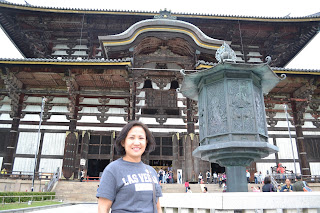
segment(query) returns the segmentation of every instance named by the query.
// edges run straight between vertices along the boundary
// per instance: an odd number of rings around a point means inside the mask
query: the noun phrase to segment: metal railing
[[[83,181],[87,182],[96,181],[96,182],[100,181],[100,178],[102,177],[92,177],[89,176],[85,177]]]
[[[32,180],[33,174],[33,172],[17,171],[5,171],[0,173],[0,178],[16,179],[31,180]],[[35,177],[35,179],[40,180],[49,180],[53,178],[54,173],[44,172],[36,172]]]
[[[275,180],[273,176],[270,176],[271,180],[271,183],[276,190],[278,188],[278,184],[276,180]]]
[[[60,170],[58,167],[56,172],[52,177],[48,184],[45,186],[44,191],[46,192],[50,192],[53,188],[55,184],[59,179],[60,175]]]
[[[294,173],[288,173],[278,174],[279,173],[270,175],[277,183],[284,183],[287,178],[291,180],[291,182],[295,182],[295,179],[296,177]],[[302,179],[308,182],[315,183],[320,183],[320,175],[302,175]]]

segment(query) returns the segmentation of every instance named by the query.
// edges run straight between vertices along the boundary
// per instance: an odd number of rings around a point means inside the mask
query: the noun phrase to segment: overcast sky
[[[267,1],[257,0],[218,0],[200,0],[196,1],[192,0],[160,0],[156,1],[146,0],[64,0],[26,0],[29,4],[37,6],[76,8],[104,9],[125,10],[152,11],[158,11],[165,8],[174,12],[196,13],[230,15],[260,16],[273,17],[282,17],[290,14],[291,17],[296,17],[314,14],[320,12],[320,0],[306,0],[302,1],[294,0],[271,0]],[[320,57],[319,53],[320,41],[320,34],[318,34],[292,61],[286,68],[320,69]],[[0,58],[22,58],[22,57],[3,32],[0,29]],[[25,4],[25,0],[6,0],[13,3]]]

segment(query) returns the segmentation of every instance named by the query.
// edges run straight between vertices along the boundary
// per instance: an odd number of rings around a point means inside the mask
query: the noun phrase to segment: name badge
[[[150,183],[139,183],[135,184],[135,190],[138,191],[152,191],[153,189],[153,185]]]

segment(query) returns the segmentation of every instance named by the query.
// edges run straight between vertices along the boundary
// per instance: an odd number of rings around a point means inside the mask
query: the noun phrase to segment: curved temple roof
[[[51,7],[47,7],[43,6],[17,4],[2,0],[0,3],[0,7],[12,8],[17,9],[33,11],[45,12],[66,13],[72,13],[95,14],[104,14],[127,15],[139,15],[152,16],[160,14],[154,11],[146,11],[124,10],[95,9],[77,8]],[[277,22],[281,21],[285,22],[306,21],[320,21],[320,17],[319,13],[307,16],[299,17],[263,17],[255,16],[233,15],[210,14],[196,13],[171,13],[177,17],[194,18],[211,18],[216,19],[237,20],[260,21],[273,21]]]
[[[138,36],[144,33],[151,32],[157,32],[176,33],[183,34],[188,36],[200,47],[206,49],[212,50],[216,50],[222,45],[224,41],[216,39],[211,38],[204,34],[199,28],[194,25],[184,21],[167,19],[147,19],[149,20],[144,20],[136,23],[129,28],[125,31],[117,35],[99,36],[99,39],[103,46],[107,47],[116,46],[127,45],[133,43]]]
[[[0,25],[21,53],[28,58],[74,58],[81,57],[91,59],[106,57],[102,53],[101,43],[98,38],[100,36],[121,34],[131,26],[144,20],[152,19],[159,12],[128,11],[97,9],[86,9],[45,7],[30,5],[13,4],[2,0],[0,4]],[[318,34],[320,25],[320,14],[302,17],[261,17],[203,14],[181,13],[170,13],[180,21],[165,21],[179,24],[183,21],[195,26],[195,28],[176,27],[171,33],[158,31],[148,32],[148,34],[157,38],[157,34],[168,35],[170,39],[174,33],[179,32],[179,37],[185,40],[191,46],[176,47],[180,53],[185,47],[188,54],[188,47],[199,50],[203,54],[198,58],[202,60],[211,61],[205,54],[213,50],[204,45],[216,46],[214,41],[207,43],[205,36],[199,37],[196,28],[200,29],[203,34],[211,38],[230,41],[234,51],[238,52],[243,61],[250,62],[256,62],[270,55],[273,59],[270,65],[276,67],[283,67],[303,49],[308,43],[313,38]],[[131,57],[130,51],[121,51],[129,44],[110,48],[114,53],[109,54],[106,58],[120,58]],[[143,31],[136,34],[135,42],[142,38],[147,29],[143,27]],[[180,46],[180,40],[170,42]],[[160,43],[154,39],[154,48]]]

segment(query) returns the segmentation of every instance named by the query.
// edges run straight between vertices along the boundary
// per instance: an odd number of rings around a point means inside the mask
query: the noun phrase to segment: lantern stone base
[[[228,166],[226,167],[227,183],[227,192],[248,192],[248,188],[246,176],[246,167],[242,166]]]

